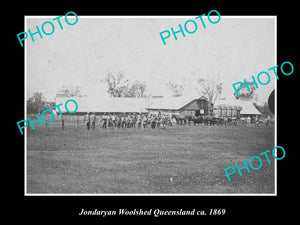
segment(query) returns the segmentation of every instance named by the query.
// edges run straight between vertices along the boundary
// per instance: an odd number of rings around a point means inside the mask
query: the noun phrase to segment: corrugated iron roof
[[[191,99],[187,99],[182,97],[172,97],[168,98],[153,99],[147,107],[149,109],[157,109],[174,110],[178,110],[189,103],[190,101],[191,103]]]
[[[136,112],[147,112],[147,109],[166,110],[178,110],[196,99],[181,97],[157,98],[128,98],[120,97],[116,98],[106,97],[105,96],[96,98],[82,97],[71,97],[60,95],[56,95],[56,104],[64,103],[70,99],[72,99],[76,101],[78,105],[78,109],[77,112],[127,112],[131,113]],[[67,104],[70,111],[75,110],[75,106],[74,103]],[[65,107],[61,107],[61,112],[66,112]]]
[[[146,107],[148,104],[148,100],[145,98],[113,98],[107,97],[99,98],[77,97],[56,97],[56,103],[58,104],[63,103],[70,99],[74,99],[77,103],[78,104],[78,108],[77,112],[142,112],[147,112]],[[65,107],[60,107],[62,108],[62,112],[66,112]],[[70,103],[70,105],[75,105],[72,103]],[[69,109],[72,110],[72,108]]]

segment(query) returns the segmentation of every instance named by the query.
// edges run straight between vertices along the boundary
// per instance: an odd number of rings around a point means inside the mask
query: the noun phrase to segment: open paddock
[[[174,126],[163,129],[101,129],[97,125],[95,130],[85,130],[82,123],[76,128],[76,121],[67,123],[63,132],[61,128],[61,121],[56,120],[47,127],[36,126],[35,130],[28,131],[27,138],[27,193],[68,194],[169,194],[207,194],[274,193],[274,157],[270,158],[271,164],[269,165],[264,157],[261,157],[263,162],[262,167],[256,171],[251,169],[249,174],[246,169],[242,169],[243,177],[239,176],[238,172],[231,176],[231,182],[227,179],[224,168],[238,164],[243,167],[243,159],[248,162],[249,158],[274,147],[274,127],[217,126]]]

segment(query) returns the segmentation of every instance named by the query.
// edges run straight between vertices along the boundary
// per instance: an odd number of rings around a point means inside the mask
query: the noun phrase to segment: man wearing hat
[[[96,129],[95,128],[96,117],[94,111],[93,113],[90,117],[92,128],[92,129]]]
[[[90,116],[88,111],[84,118],[84,122],[87,130],[89,130],[90,126]]]
[[[107,124],[108,118],[107,114],[105,113],[102,118],[103,120],[102,124],[102,128],[105,129],[107,128]]]

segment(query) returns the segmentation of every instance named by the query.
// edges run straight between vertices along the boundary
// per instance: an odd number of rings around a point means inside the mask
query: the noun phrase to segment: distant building
[[[203,96],[195,99],[180,97],[173,97],[143,98],[133,98],[117,97],[115,98],[103,96],[93,97],[71,97],[61,94],[56,94],[56,105],[63,103],[70,99],[74,99],[78,105],[78,109],[76,114],[84,114],[88,112],[95,112],[96,114],[113,113],[144,113],[157,114],[159,113],[171,116],[171,115],[186,116],[186,115],[193,116],[199,116],[213,114],[214,116],[223,117],[255,116],[261,114],[255,107],[252,102],[248,101],[232,100],[233,101],[223,100],[217,100],[214,105],[212,112],[210,113],[211,106],[206,97]],[[66,113],[65,109],[62,105],[61,109],[62,113]]]
[[[78,105],[78,109],[76,114],[84,114],[88,112],[94,112],[98,114],[109,113],[145,113],[158,114],[159,112],[163,114],[174,115],[189,115],[193,116],[204,115],[208,115],[208,102],[206,98],[202,97],[198,99],[193,99],[193,100],[180,97],[174,97],[166,98],[162,97],[148,98],[129,98],[121,97],[117,98],[105,97],[92,98],[86,97],[69,97],[65,95],[59,94],[56,97],[56,104],[63,103],[70,99],[74,99]],[[62,113],[66,113],[65,107],[61,107]]]

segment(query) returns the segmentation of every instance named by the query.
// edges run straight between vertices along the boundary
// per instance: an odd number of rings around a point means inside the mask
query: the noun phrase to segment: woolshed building
[[[214,105],[214,107],[208,102],[207,98],[203,96],[195,99],[180,97],[158,97],[136,98],[130,98],[120,97],[114,98],[101,96],[97,97],[71,97],[61,94],[56,94],[56,104],[64,103],[70,99],[74,99],[78,105],[78,109],[75,115],[82,115],[88,112],[93,112],[98,115],[108,113],[112,114],[123,113],[139,113],[146,114],[144,113],[156,114],[160,113],[164,115],[172,115],[183,116],[187,115],[192,116],[200,116],[211,115],[219,117],[229,117],[252,116],[257,116],[261,114],[250,101],[234,100],[229,101],[227,100],[217,100]],[[62,114],[66,113],[65,107],[61,107]]]
[[[93,112],[100,115],[106,113],[145,113],[156,114],[160,113],[166,115],[178,115],[182,116],[187,115],[195,116],[204,115],[209,115],[209,110],[208,103],[207,99],[203,96],[197,99],[189,99],[181,97],[172,97],[164,98],[166,97],[152,98],[153,97],[145,98],[128,98],[120,97],[116,98],[106,97],[93,98],[89,97],[69,97],[65,95],[61,94],[56,94],[56,104],[63,103],[70,99],[74,99],[78,105],[77,115],[84,114],[88,112]],[[61,109],[62,113],[67,113],[63,106]]]

